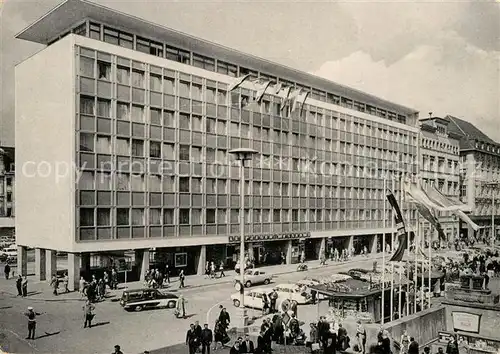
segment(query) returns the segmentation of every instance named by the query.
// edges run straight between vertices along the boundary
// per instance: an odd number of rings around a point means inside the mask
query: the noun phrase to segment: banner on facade
[[[479,333],[480,325],[480,320],[482,315],[473,313],[454,311],[452,314],[453,323],[453,327],[455,331],[461,331],[473,333]]]
[[[269,234],[249,235],[245,235],[245,242],[263,242],[268,241],[291,240],[299,240],[307,238],[310,238],[310,232],[305,232],[301,233],[295,233],[273,234]],[[241,240],[240,236],[229,236],[229,243],[239,243]]]

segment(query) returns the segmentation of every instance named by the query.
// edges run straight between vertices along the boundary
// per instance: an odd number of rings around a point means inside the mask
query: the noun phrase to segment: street
[[[207,322],[212,329],[219,311],[218,306],[225,305],[232,317],[235,309],[230,301],[230,295],[235,292],[232,284],[214,284],[193,288],[188,287],[179,291],[177,283],[173,283],[171,290],[178,294],[183,294],[187,301],[187,319],[175,319],[173,310],[164,309],[130,313],[123,310],[117,301],[122,291],[113,292],[115,296],[96,304],[96,317],[94,321],[96,326],[90,329],[83,329],[83,301],[77,299],[79,295],[73,294],[70,299],[62,295],[57,298],[51,295],[48,284],[33,284],[32,288],[43,287],[43,294],[36,292],[24,299],[15,296],[15,280],[1,279],[0,284],[2,293],[0,295],[0,338],[4,351],[19,353],[35,352],[44,353],[99,353],[112,352],[114,344],[119,344],[124,353],[135,353],[163,348],[162,353],[185,353],[186,349],[178,350],[178,344],[183,343],[189,324],[197,320],[202,324]],[[294,272],[277,276],[274,280],[275,284],[284,283],[293,283],[308,276],[321,276],[360,267],[370,269],[374,259],[358,258],[353,262],[335,264],[331,263],[324,267],[303,272]],[[25,340],[27,330],[26,319],[23,314],[28,306],[33,306],[36,311],[43,314],[37,317],[37,339],[33,341]],[[260,311],[249,310],[249,317],[259,316]],[[308,310],[299,308],[299,316]],[[196,276],[202,282],[203,276]],[[231,281],[235,273],[231,272]]]

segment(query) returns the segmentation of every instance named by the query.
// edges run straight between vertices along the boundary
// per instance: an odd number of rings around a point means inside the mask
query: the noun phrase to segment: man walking
[[[50,285],[53,289],[53,295],[56,296],[58,295],[58,291],[57,293],[58,287],[58,280],[56,275],[53,275],[51,281]]]
[[[22,290],[22,280],[23,280],[21,275],[18,275],[18,278],[16,280],[16,286],[18,293],[17,297],[18,296],[22,296],[23,295]]]
[[[9,278],[11,269],[9,264],[7,263],[4,268],[5,277],[8,281]]]
[[[270,301],[270,311],[271,313],[275,313],[276,311],[276,304],[278,296],[278,295],[275,288],[269,295]]]
[[[194,354],[196,351],[196,345],[197,339],[195,331],[194,324],[191,324],[189,329],[186,334],[186,345],[188,345],[189,350],[189,354]]]
[[[184,283],[185,279],[184,270],[181,270],[179,276],[179,281],[180,283],[179,288],[185,288],[185,284]]]
[[[95,309],[95,307],[88,299],[83,307],[85,321],[84,324],[84,328],[87,328],[87,324],[88,324],[88,328],[91,328],[91,323],[95,315],[93,312]]]
[[[28,280],[27,276],[23,276],[25,277],[22,280],[22,295],[23,297],[27,297],[28,291],[28,287],[27,289],[28,284]]]
[[[25,339],[30,339],[34,340],[35,338],[36,324],[36,316],[41,314],[34,311],[33,307],[28,307],[28,311],[24,314],[28,319],[28,337]]]
[[[226,276],[224,272],[224,263],[222,260],[219,267],[220,273],[220,278],[224,277]]]
[[[204,327],[201,334],[202,352],[202,354],[210,354],[210,348],[211,344],[213,341],[213,335],[212,330],[209,329],[208,324],[204,324]]]

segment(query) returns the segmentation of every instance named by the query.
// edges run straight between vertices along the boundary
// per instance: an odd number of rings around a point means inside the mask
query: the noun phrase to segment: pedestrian
[[[112,289],[115,289],[116,291],[118,284],[118,275],[114,268],[113,270],[112,268],[111,281],[112,285]]]
[[[216,274],[216,267],[214,262],[212,261],[210,265],[210,276],[211,278],[215,278]]]
[[[224,272],[224,263],[222,260],[219,267],[220,274],[220,278],[224,277],[226,276]]]
[[[357,337],[359,353],[360,352],[363,354],[365,354],[366,340],[366,331],[360,320],[358,320],[357,323],[356,337]]]
[[[213,335],[212,330],[209,329],[208,324],[204,324],[204,327],[201,334],[202,354],[210,354],[210,348],[211,344],[213,341]]]
[[[115,345],[114,348],[114,352],[111,354],[123,354],[122,350],[121,352],[121,347],[119,345]]]
[[[187,331],[186,336],[186,345],[188,345],[189,350],[189,354],[193,354],[196,353],[197,343],[197,337],[195,331],[194,324],[190,324],[190,329]]]
[[[185,299],[183,295],[179,295],[178,299],[177,300],[175,314],[177,318],[184,318],[186,317],[185,304]]]
[[[106,295],[106,286],[104,280],[101,278],[98,283],[97,285],[98,287],[99,298],[103,301]]]
[[[278,294],[276,291],[276,289],[273,289],[269,296],[270,300],[270,311],[271,313],[275,313],[277,309],[276,308],[276,303],[278,298]]]
[[[166,281],[167,281],[169,285],[170,283],[170,271],[169,264],[166,264],[165,271],[165,275]]]
[[[68,289],[69,281],[68,273],[65,273],[63,279],[64,292],[67,293],[69,293],[69,287]]]
[[[229,328],[230,320],[230,316],[225,307],[222,307],[221,310],[219,317],[219,320],[224,329],[226,330]]]
[[[33,307],[28,307],[28,311],[24,314],[28,319],[28,337],[25,339],[30,339],[34,340],[35,339],[36,325],[36,316],[41,315],[41,313],[38,313],[34,311]]]
[[[9,264],[7,263],[4,268],[5,277],[8,281],[9,278],[11,269]]]
[[[407,332],[407,330],[404,330],[400,340],[400,348],[401,346],[400,353],[403,354],[408,354],[410,343],[410,337]]]
[[[409,349],[408,350],[408,354],[419,354],[419,345],[412,336],[410,339]]]
[[[81,296],[84,297],[85,295],[85,287],[86,283],[83,277],[80,277],[79,284],[79,291],[81,292]]]
[[[17,297],[18,296],[22,296],[23,295],[22,290],[22,282],[23,280],[21,275],[18,275],[18,278],[16,280],[16,286],[18,293]]]
[[[28,279],[25,275],[22,281],[22,295],[23,297],[27,297],[28,293]]]
[[[248,334],[246,334],[245,337],[245,339],[241,342],[240,347],[240,353],[254,353],[255,351],[255,347],[253,342],[250,338]]]
[[[88,328],[91,328],[92,324],[91,323],[95,315],[93,311],[95,310],[95,307],[88,299],[83,307],[84,315],[84,328],[87,328],[87,324],[88,324]]]
[[[109,275],[108,271],[105,271],[103,277],[105,285],[106,286],[110,288],[111,289],[109,282],[110,278],[109,280]]]
[[[53,289],[53,294],[54,296],[58,296],[58,280],[56,275],[53,275],[51,280],[50,285]]]
[[[207,278],[211,278],[210,266],[210,262],[208,260],[205,265],[205,277]]]
[[[185,283],[184,285],[185,279],[184,270],[181,270],[179,276],[179,281],[180,283],[179,288],[185,288]]]

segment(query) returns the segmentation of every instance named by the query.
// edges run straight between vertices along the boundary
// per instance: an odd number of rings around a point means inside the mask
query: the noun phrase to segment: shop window
[[[187,253],[176,253],[175,256],[175,266],[176,268],[187,267]]]

